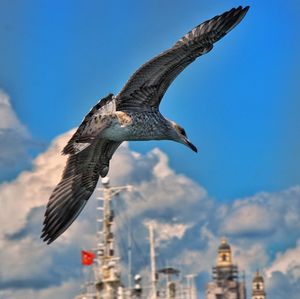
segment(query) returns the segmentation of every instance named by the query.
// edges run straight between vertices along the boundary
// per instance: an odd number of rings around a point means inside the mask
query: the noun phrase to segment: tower
[[[233,282],[237,280],[238,276],[238,269],[237,265],[234,265],[232,259],[232,254],[230,245],[228,244],[226,239],[222,237],[221,242],[221,243],[218,248],[217,257],[217,262],[215,267],[213,267],[213,278],[216,283],[221,287],[225,285],[229,282]]]
[[[260,275],[259,271],[257,271],[255,276],[252,281],[252,299],[266,299],[266,295],[265,291],[264,280],[262,276]]]
[[[246,299],[246,290],[244,281],[239,281],[238,272],[238,266],[233,264],[232,253],[231,248],[226,239],[222,237],[221,242],[218,248],[216,266],[213,267],[213,276],[212,274],[213,281],[208,283],[206,287],[206,299],[228,299],[226,298],[235,299]]]
[[[232,261],[232,257],[231,248],[226,239],[222,237],[221,242],[221,243],[218,248],[217,259],[217,264],[215,268],[214,266],[214,278],[220,282],[223,280],[235,280],[237,276],[237,272],[238,270],[236,265],[233,265]]]

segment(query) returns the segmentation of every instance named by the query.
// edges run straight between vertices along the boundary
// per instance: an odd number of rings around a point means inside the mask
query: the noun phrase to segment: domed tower
[[[222,237],[221,242],[221,243],[218,249],[217,266],[218,267],[228,267],[232,266],[232,259],[231,248],[226,239]]]
[[[257,271],[255,277],[253,278],[252,285],[252,299],[266,299],[266,295],[265,291],[264,280],[262,276],[260,275],[259,271]]]
[[[213,269],[213,276],[214,280],[218,282],[218,284],[224,284],[225,281],[234,281],[237,279],[238,273],[238,267],[235,265],[233,265],[231,248],[226,239],[222,237],[221,242],[221,243],[218,248],[217,258],[217,262],[215,267]]]
[[[232,298],[235,299],[246,299],[246,294],[245,281],[239,281],[238,272],[238,266],[233,264],[231,247],[230,246],[225,238],[222,238],[220,244],[218,248],[216,266],[213,267],[213,281],[208,283],[206,289],[206,299]]]

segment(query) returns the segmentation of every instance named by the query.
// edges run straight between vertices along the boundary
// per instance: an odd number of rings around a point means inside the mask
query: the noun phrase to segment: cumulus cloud
[[[233,241],[233,248],[236,256],[236,260],[241,267],[252,274],[257,268],[261,269],[265,277],[267,291],[270,297],[278,299],[281,298],[297,298],[298,294],[296,283],[300,284],[299,273],[300,235],[299,231],[300,217],[299,219],[300,205],[299,199],[300,195],[300,190],[299,186],[295,186],[282,191],[271,193],[261,192],[251,197],[237,200],[227,207],[225,215],[223,219],[220,223],[220,231],[230,237]],[[252,278],[248,275],[248,282]],[[284,280],[284,286],[281,284]]]
[[[60,148],[65,142],[70,134],[67,134],[62,137],[58,137],[46,152],[38,156],[33,162],[33,169],[30,171],[25,171],[19,174],[17,178],[11,182],[5,182],[0,185],[1,203],[0,217],[1,221],[0,230],[0,236],[8,235],[16,232],[26,225],[28,214],[33,208],[45,205],[45,199],[48,198],[53,187],[58,181],[67,157],[58,154]],[[13,222],[11,220],[13,216]]]
[[[298,240],[295,247],[289,248],[283,252],[278,252],[274,260],[265,270],[268,285],[269,289],[269,295],[273,298],[277,299],[284,298],[290,298],[295,299],[299,297],[300,287],[300,248],[300,240]]]
[[[38,291],[40,298],[44,298],[40,290],[59,290],[61,285],[67,281],[77,279],[80,275],[79,254],[80,248],[92,248],[95,243],[95,220],[95,201],[93,196],[82,215],[78,219],[63,236],[50,246],[41,243],[39,237],[42,221],[45,206],[52,190],[59,180],[67,157],[60,155],[61,150],[74,131],[70,131],[54,140],[48,150],[38,156],[33,162],[32,170],[22,172],[15,180],[0,184],[0,199],[1,203],[0,218],[0,257],[3,267],[8,270],[0,273],[1,289],[5,290],[7,299],[13,290],[23,289],[32,289],[32,293]],[[167,156],[158,150],[154,150],[145,156],[132,152],[125,143],[119,150],[112,164],[111,177],[114,184],[134,183],[137,194],[143,194],[143,200],[130,201],[130,196],[124,196],[123,203],[129,217],[134,216],[141,217],[147,214],[150,220],[155,212],[160,209],[159,219],[163,219],[165,214],[172,216],[180,214],[179,210],[185,211],[181,218],[187,217],[188,209],[178,207],[178,203],[184,202],[191,203],[205,200],[206,192],[201,187],[182,175],[174,173],[168,166]],[[165,228],[165,238],[174,237],[178,238],[182,237],[188,225],[178,223],[175,230],[166,223]],[[165,202],[160,199],[166,197]],[[141,221],[140,228],[144,227]],[[143,240],[147,242],[145,235]]]
[[[78,293],[78,287],[82,282],[78,279],[76,280],[68,280],[64,281],[61,285],[57,286],[52,286],[45,289],[17,289],[11,290],[13,289],[0,290],[0,297],[4,299],[22,299],[26,298],[51,299],[55,298],[64,299],[69,299],[75,297]]]
[[[184,235],[187,229],[193,225],[189,224],[179,223],[173,222],[165,223],[161,222],[151,219],[145,219],[144,224],[147,228],[150,224],[153,227],[154,231],[160,232],[158,233],[156,239],[156,243],[159,245],[164,242],[166,242],[174,238],[181,239]]]
[[[290,248],[284,252],[283,253],[281,252],[277,253],[275,260],[272,263],[270,267],[268,267],[267,274],[269,276],[271,276],[272,272],[279,271],[283,273],[287,273],[289,272],[293,275],[295,279],[300,279],[300,274],[299,270],[300,264],[300,240],[298,240],[296,247],[292,248]]]
[[[234,261],[238,263],[241,269],[248,271],[247,280],[251,281],[251,275],[258,267],[263,269],[270,292],[279,287],[279,277],[283,277],[290,286],[295,284],[299,277],[299,265],[295,257],[299,252],[300,243],[295,243],[300,240],[299,227],[300,204],[299,199],[300,187],[296,186],[277,193],[258,193],[251,197],[236,200],[231,203],[221,204],[210,198],[205,189],[187,177],[170,168],[167,155],[156,148],[145,155],[131,151],[125,142],[118,150],[112,160],[110,174],[112,186],[130,184],[134,186],[132,192],[125,192],[113,202],[113,207],[116,211],[116,221],[120,247],[127,237],[126,229],[130,218],[133,237],[139,245],[141,254],[137,254],[133,266],[136,271],[145,271],[148,259],[149,249],[146,224],[152,223],[156,229],[157,253],[160,266],[180,266],[187,273],[198,274],[198,284],[203,292],[203,285],[209,280],[211,268],[214,264],[220,236],[224,235],[228,236],[233,249]],[[55,139],[46,151],[38,156],[33,162],[32,170],[21,172],[15,180],[0,184],[0,252],[1,268],[6,270],[0,272],[0,297],[6,299],[19,298],[23,294],[28,294],[27,298],[71,298],[78,291],[81,279],[80,248],[93,248],[96,242],[95,208],[96,203],[94,194],[80,216],[64,234],[50,246],[41,243],[39,237],[45,206],[52,190],[59,180],[67,157],[60,155],[61,150],[74,131],[71,131]],[[123,267],[126,267],[126,247],[119,252],[125,254]],[[280,249],[276,249],[276,244],[292,244]],[[282,253],[274,256],[274,250]]]
[[[211,272],[211,267],[215,264],[216,260],[216,255],[219,243],[219,240],[205,225],[200,228],[199,234],[194,237],[198,238],[203,244],[203,248],[201,249],[193,248],[195,249],[187,248],[183,249],[178,255],[179,256],[174,257],[172,262],[179,268],[184,269],[186,273],[198,274],[202,272]]]
[[[275,227],[273,225],[273,219],[274,215],[270,215],[266,207],[262,205],[254,204],[250,204],[248,201],[247,205],[238,206],[233,210],[231,214],[226,217],[224,224],[223,230],[225,234],[235,235],[252,234],[270,234]]]
[[[299,298],[300,288],[300,279],[295,280],[290,272],[284,273],[283,273],[279,271],[274,271],[276,272],[273,272],[271,277],[267,281],[267,292],[268,292],[267,296],[273,299],[283,299],[281,298],[297,299]]]
[[[31,145],[30,135],[27,130],[25,126],[21,123],[16,114],[11,104],[9,96],[5,92],[0,90],[0,137],[1,141],[0,146],[0,160],[1,174],[3,179],[6,172],[11,173],[13,169],[17,168],[18,164],[20,163],[24,166],[24,161],[28,161],[27,149],[30,143]]]
[[[4,91],[0,90],[0,126],[1,134],[3,134],[3,131],[7,129],[12,129],[22,135],[27,135],[28,133],[25,127],[21,123],[17,117],[11,105],[9,97]]]

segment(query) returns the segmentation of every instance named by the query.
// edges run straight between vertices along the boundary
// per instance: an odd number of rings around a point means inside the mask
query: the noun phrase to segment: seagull
[[[69,156],[60,181],[51,195],[46,209],[41,238],[49,244],[62,234],[72,223],[81,212],[96,187],[99,177],[105,177],[109,170],[109,163],[114,153],[123,141],[158,140],[172,140],[185,145],[197,153],[197,149],[189,140],[184,129],[173,121],[166,118],[159,112],[159,105],[166,91],[175,78],[190,64],[198,57],[209,52],[213,48],[213,44],[222,38],[238,24],[245,16],[249,8],[239,6],[200,24],[176,42],[174,46],[160,54],[143,65],[132,75],[123,88],[117,95],[109,94],[98,102],[85,117],[75,133],[64,148],[62,153]]]

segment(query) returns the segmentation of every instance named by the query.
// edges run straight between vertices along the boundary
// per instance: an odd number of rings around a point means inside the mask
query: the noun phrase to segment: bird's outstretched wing
[[[121,91],[116,98],[116,106],[117,110],[127,111],[144,111],[158,109],[161,100],[167,89],[180,72],[198,57],[208,52],[213,48],[213,44],[222,38],[240,22],[248,11],[249,7],[242,8],[241,6],[224,13],[209,20],[196,27],[182,38],[172,47],[141,66],[132,76]]]
[[[46,208],[44,224],[43,230],[41,238],[49,244],[52,242],[66,230],[76,218],[79,214],[96,187],[99,176],[105,177],[109,168],[109,162],[113,154],[121,143],[103,139],[99,139],[95,141],[88,147],[77,154],[69,157],[60,182],[53,191]]]

